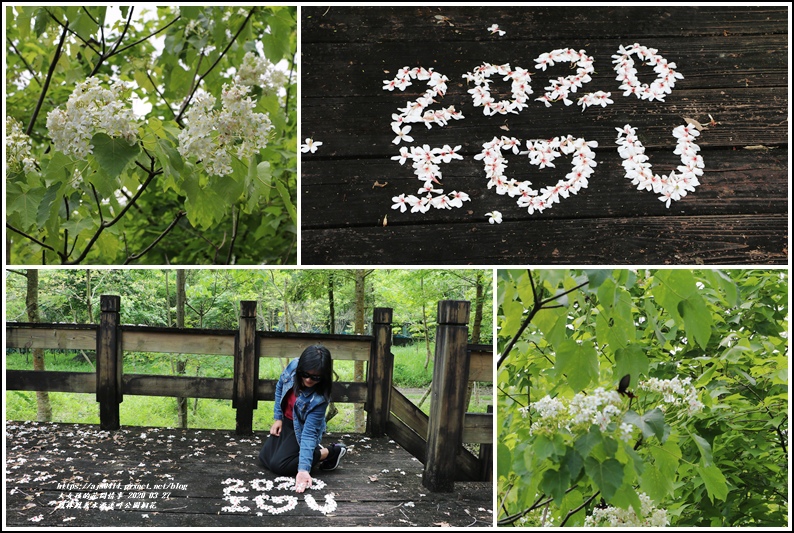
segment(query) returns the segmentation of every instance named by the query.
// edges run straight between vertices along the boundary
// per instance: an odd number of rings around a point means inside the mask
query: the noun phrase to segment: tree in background
[[[498,310],[498,493],[500,525],[562,526],[786,526],[788,513],[788,273],[784,270],[584,270],[498,271]]]
[[[6,223],[11,264],[280,264],[296,262],[296,227],[297,107],[294,55],[296,51],[296,7],[174,6],[152,8],[91,6],[10,6],[6,9]]]

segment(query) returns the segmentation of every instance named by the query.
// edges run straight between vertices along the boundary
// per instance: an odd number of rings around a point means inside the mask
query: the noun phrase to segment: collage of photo
[[[703,528],[791,530],[790,388],[790,3],[762,4],[329,4],[293,3],[257,5],[5,5],[4,324],[5,328],[3,530],[123,529],[404,530],[530,528]]]

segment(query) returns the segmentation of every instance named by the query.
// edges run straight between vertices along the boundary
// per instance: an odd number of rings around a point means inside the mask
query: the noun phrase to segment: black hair
[[[301,372],[319,375],[322,379],[314,386],[321,395],[330,402],[332,386],[333,362],[330,352],[326,347],[318,344],[307,347],[303,352],[299,358],[296,370],[296,377],[294,381],[294,388],[296,395],[303,386],[303,382],[300,376]]]

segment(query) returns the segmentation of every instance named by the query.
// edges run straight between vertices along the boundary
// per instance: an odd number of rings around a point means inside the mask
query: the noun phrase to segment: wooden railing
[[[256,331],[256,302],[242,301],[238,330],[189,329],[120,325],[120,297],[102,295],[99,325],[15,323],[6,323],[6,348],[96,350],[96,372],[69,372],[6,370],[6,389],[15,390],[93,393],[99,405],[100,427],[106,431],[120,428],[119,405],[127,395],[230,399],[236,413],[236,433],[253,434],[253,412],[259,401],[274,401],[276,379],[259,379],[259,361],[261,357],[294,358],[310,345],[320,343],[330,350],[335,360],[367,361],[367,382],[334,382],[333,401],[343,403],[365,403],[367,414],[367,432],[374,436],[389,435],[425,464],[423,483],[432,491],[450,491],[455,480],[486,480],[492,477],[493,414],[466,413],[465,399],[468,381],[492,381],[493,355],[491,346],[467,345],[469,301],[440,301],[430,416],[425,415],[393,387],[392,322],[393,309],[375,308],[372,336],[289,333]],[[184,353],[200,355],[224,355],[233,357],[234,378],[226,378],[128,374],[123,372],[124,352]],[[463,447],[463,443],[480,443],[480,454],[477,458]]]

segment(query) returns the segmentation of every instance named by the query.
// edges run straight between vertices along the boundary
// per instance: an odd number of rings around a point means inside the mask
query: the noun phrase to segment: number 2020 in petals
[[[497,137],[483,144],[483,151],[474,157],[483,160],[488,188],[517,199],[517,204],[528,209],[529,214],[543,211],[587,186],[597,164],[592,149],[598,146],[596,142],[569,135],[548,140],[528,140],[523,151],[521,141],[514,137]],[[635,128],[627,124],[619,129],[616,142],[626,177],[640,190],[652,191],[669,208],[671,203],[694,191],[703,173],[703,160],[695,140],[700,133],[693,125],[677,126],[672,133],[678,142],[674,153],[680,155],[682,164],[667,176],[654,175]],[[416,194],[403,194],[393,197],[393,209],[425,213],[432,208],[445,209],[459,208],[471,198],[463,191],[443,192],[441,165],[463,157],[458,153],[462,146],[431,147],[426,143],[421,146],[403,147],[393,159],[403,165],[410,160],[416,176],[422,183]],[[393,80],[384,80],[384,90],[404,90],[416,80],[427,82],[428,90],[392,115],[393,143],[413,142],[412,125],[422,123],[430,130],[434,125],[444,127],[452,120],[464,120],[464,115],[453,106],[430,110],[429,106],[445,96],[449,79],[433,69],[406,66],[400,69]],[[682,75],[676,71],[676,65],[658,54],[658,50],[634,43],[628,46],[621,45],[612,59],[623,96],[635,96],[640,99],[664,101]],[[475,86],[468,90],[475,107],[482,107],[486,116],[516,114],[529,107],[532,73],[520,67],[483,63],[462,76]],[[577,69],[574,74],[550,80],[542,96],[534,99],[549,107],[560,101],[566,106],[573,104],[572,96],[593,79],[594,59],[583,50],[564,48],[539,55],[535,60],[536,70],[544,71],[557,64],[568,64]],[[556,166],[551,162],[561,155],[572,156],[572,171],[554,185],[534,190],[529,180],[521,181],[505,176],[506,161],[503,150],[528,156],[531,164],[541,169]],[[593,104],[605,107],[613,103],[610,92],[597,91],[581,94],[576,102],[584,111]],[[511,83],[512,99],[496,101],[491,95],[490,86],[495,75]],[[634,56],[653,69],[658,77],[650,84],[643,84],[638,79]]]

